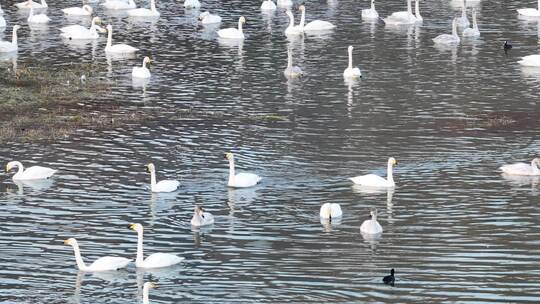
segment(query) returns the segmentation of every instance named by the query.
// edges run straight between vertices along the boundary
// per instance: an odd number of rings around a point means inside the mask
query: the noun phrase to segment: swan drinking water
[[[325,219],[330,219],[341,217],[343,213],[342,212],[340,205],[336,203],[326,203],[321,206],[320,211],[320,218]]]
[[[160,13],[158,12],[156,7],[155,0],[151,0],[150,3],[150,9],[145,8],[141,8],[133,9],[127,11],[128,16],[133,17],[159,17]]]
[[[193,216],[191,220],[191,225],[195,227],[199,227],[203,226],[212,225],[214,222],[214,217],[211,213],[207,212],[205,212],[203,208],[198,206],[196,206],[194,210],[194,212]]]
[[[292,57],[292,53],[290,49],[288,49],[288,62],[287,67],[284,71],[284,73],[285,77],[290,78],[297,78],[303,76],[303,72],[300,67],[296,66],[293,66]]]
[[[83,5],[82,7],[71,7],[62,9],[65,15],[76,16],[91,16],[93,12],[93,10],[91,6],[87,5]]]
[[[244,17],[242,16],[241,16],[238,21],[238,28],[228,28],[219,30],[217,33],[219,37],[229,39],[244,39],[244,35],[243,31],[242,26],[246,21]]]
[[[344,78],[349,79],[357,79],[362,77],[360,69],[357,67],[353,68],[352,57],[353,46],[349,46],[348,49],[348,63],[349,61],[348,67],[344,70],[343,75]]]
[[[473,27],[471,28],[467,28],[463,31],[462,35],[465,37],[479,37],[480,35],[477,22],[476,11],[477,10],[473,9],[472,17],[473,21]]]
[[[383,232],[382,226],[378,223],[377,218],[377,211],[375,208],[370,211],[371,219],[367,220],[365,220],[362,224],[360,228],[360,232],[364,234],[379,234]]]
[[[370,174],[354,177],[349,179],[355,184],[370,187],[384,188],[388,188],[395,187],[395,184],[392,173],[393,169],[393,166],[397,164],[397,161],[393,157],[389,157],[387,164],[387,179],[374,174]]]
[[[245,188],[254,186],[259,183],[262,178],[256,174],[250,173],[246,173],[242,172],[242,173],[235,174],[235,170],[234,155],[231,153],[225,153],[225,157],[229,162],[229,171],[228,186],[236,188]]]
[[[19,25],[15,25],[13,26],[12,35],[12,40],[11,42],[7,41],[0,41],[0,53],[7,53],[16,52],[18,49],[18,44],[17,31],[20,27]],[[20,168],[19,171],[21,170]]]
[[[98,259],[91,264],[87,266],[84,262],[81,255],[78,243],[75,238],[71,238],[64,241],[64,244],[73,246],[77,266],[79,270],[84,271],[93,272],[108,271],[115,270],[126,267],[131,261],[131,259],[124,258],[120,257],[116,257],[106,256]]]
[[[447,44],[452,45],[459,44],[460,42],[460,38],[457,33],[457,26],[456,19],[453,19],[452,24],[452,34],[442,34],[432,39],[435,44]]]
[[[17,167],[18,169],[17,173],[13,176],[13,180],[30,180],[45,179],[50,178],[53,174],[57,172],[57,170],[45,167],[38,166],[34,166],[30,167],[25,170],[22,164],[18,161],[10,161],[6,166],[6,172],[9,172],[13,168]]]
[[[184,258],[172,254],[164,253],[155,253],[151,255],[144,259],[143,248],[143,226],[137,223],[135,224],[130,224],[129,227],[132,230],[136,231],[138,235],[137,248],[137,255],[135,263],[137,268],[158,268],[171,266],[180,263]]]
[[[181,183],[175,180],[164,180],[157,182],[156,181],[155,170],[155,166],[151,163],[147,165],[147,167],[148,172],[150,172],[151,176],[151,191],[154,192],[172,192],[176,190],[179,186],[180,184]]]
[[[379,15],[375,8],[375,3],[374,5],[375,0],[371,0],[371,7],[368,9],[362,9],[362,19],[378,19],[379,17]]]
[[[309,31],[322,31],[334,29],[335,27],[336,26],[331,23],[326,21],[319,20],[315,20],[305,24],[305,14],[306,14],[304,5],[301,5],[298,9],[302,12],[301,16],[300,27],[303,31],[311,32]]]
[[[108,34],[107,44],[105,48],[105,52],[107,53],[116,54],[130,54],[134,53],[139,50],[138,49],[134,47],[130,46],[126,44],[120,44],[112,45],[112,25],[108,24],[106,28],[107,28]]]
[[[504,165],[499,168],[502,171],[507,174],[514,175],[521,175],[536,176],[540,175],[540,158],[535,158],[531,161],[530,165],[525,163],[519,163]]]
[[[517,11],[519,15],[530,17],[540,17],[540,0],[538,0],[538,5],[537,9],[533,8],[518,9]]]

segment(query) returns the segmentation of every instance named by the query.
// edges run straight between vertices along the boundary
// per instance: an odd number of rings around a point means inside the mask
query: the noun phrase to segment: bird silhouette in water
[[[505,52],[505,53],[513,47],[512,44],[508,43],[508,41],[505,41],[504,46],[503,44],[503,48]]]
[[[394,286],[395,279],[394,274],[394,270],[392,267],[391,272],[391,274],[384,277],[383,280],[384,284],[385,284],[389,285]]]

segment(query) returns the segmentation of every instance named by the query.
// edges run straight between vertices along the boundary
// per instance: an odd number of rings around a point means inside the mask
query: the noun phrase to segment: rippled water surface
[[[57,27],[77,22],[65,18],[59,8],[80,5],[80,1],[51,1],[47,14],[54,20],[45,28],[28,28],[25,15],[13,10],[12,1],[1,1],[9,24],[2,37],[11,38],[11,24],[20,23],[18,64],[46,64],[55,66],[72,62],[97,62],[114,87],[113,94],[100,97],[94,103],[120,102],[124,110],[153,109],[155,117],[108,131],[79,130],[76,135],[53,143],[4,143],[0,147],[2,161],[19,160],[28,165],[46,165],[60,170],[52,180],[36,184],[15,184],[7,173],[0,174],[0,303],[122,303],[140,301],[143,281],[155,281],[159,287],[149,295],[153,303],[206,302],[414,302],[540,302],[540,179],[502,177],[496,169],[506,162],[527,161],[540,154],[540,131],[538,98],[540,71],[522,69],[517,62],[522,56],[538,53],[539,21],[518,19],[516,8],[536,6],[536,1],[475,1],[482,37],[475,41],[466,40],[457,48],[434,48],[431,38],[450,31],[451,16],[459,16],[459,1],[427,0],[422,2],[423,25],[399,28],[361,21],[360,8],[369,6],[369,1],[306,1],[308,21],[317,18],[334,22],[338,28],[329,34],[288,41],[283,33],[288,21],[282,9],[269,16],[260,14],[258,1],[203,1],[203,8],[222,15],[222,27],[236,26],[239,15],[246,16],[244,44],[223,44],[214,32],[197,25],[197,12],[184,10],[181,1],[159,1],[160,20],[143,24],[93,5],[105,22],[114,25],[114,41],[140,47],[136,59],[108,60],[103,52],[106,36],[93,43],[78,46],[60,39]],[[139,271],[132,265],[121,271],[101,274],[77,273],[72,250],[61,242],[68,237],[77,237],[87,263],[103,255],[135,257],[136,235],[126,227],[131,221],[145,225],[145,253],[168,252],[186,257],[181,265],[156,271]],[[397,158],[395,191],[372,192],[352,187],[348,177],[370,173],[384,174],[388,156]],[[226,187],[228,165],[222,154],[234,151],[239,169],[257,173],[264,178],[259,187],[235,191]],[[182,187],[173,194],[150,194],[144,164],[154,162],[160,178],[180,179]],[[384,234],[377,240],[364,240],[358,229],[372,207],[377,207]],[[145,89],[131,84],[131,67],[140,63],[144,54],[153,57],[152,79]],[[344,83],[342,73],[347,64],[347,45],[355,45],[354,58],[365,76],[359,83]],[[201,204],[217,218],[210,229],[192,229],[189,221],[195,205]],[[319,206],[327,202],[341,203],[343,219],[331,225],[319,221]],[[281,72],[286,68],[287,46],[293,49],[295,63],[307,73],[302,80],[287,81]],[[404,8],[404,1],[381,0],[376,3],[381,17]],[[510,117],[517,122],[510,126],[498,125],[485,117],[488,113]],[[396,268],[396,287],[383,285],[380,278]],[[500,46],[507,38],[516,46],[506,55]],[[12,68],[13,58],[5,58],[1,68]],[[178,116],[178,109],[192,111]]]

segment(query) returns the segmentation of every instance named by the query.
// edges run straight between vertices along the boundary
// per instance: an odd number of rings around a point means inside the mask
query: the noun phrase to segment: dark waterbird
[[[503,49],[506,51],[510,50],[510,48],[511,50],[513,46],[512,45],[507,42],[509,41],[505,41],[504,46],[503,44]]]
[[[383,280],[384,284],[385,284],[389,285],[394,286],[395,279],[394,274],[394,270],[392,267],[391,272],[391,274],[384,277]]]

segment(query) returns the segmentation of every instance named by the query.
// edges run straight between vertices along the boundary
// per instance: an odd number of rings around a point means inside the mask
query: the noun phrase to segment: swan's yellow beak
[[[128,225],[128,228],[132,230],[135,230],[135,224],[132,223]]]
[[[152,288],[157,288],[157,285],[154,283],[150,283],[149,287]]]
[[[5,167],[6,172],[9,172],[10,168],[9,169],[9,165],[6,165],[6,169]]]
[[[396,161],[394,158],[393,165],[397,165],[398,164],[397,159]]]
[[[71,245],[71,241],[69,239],[65,239],[67,240],[64,240],[63,244],[64,242],[64,245]]]

